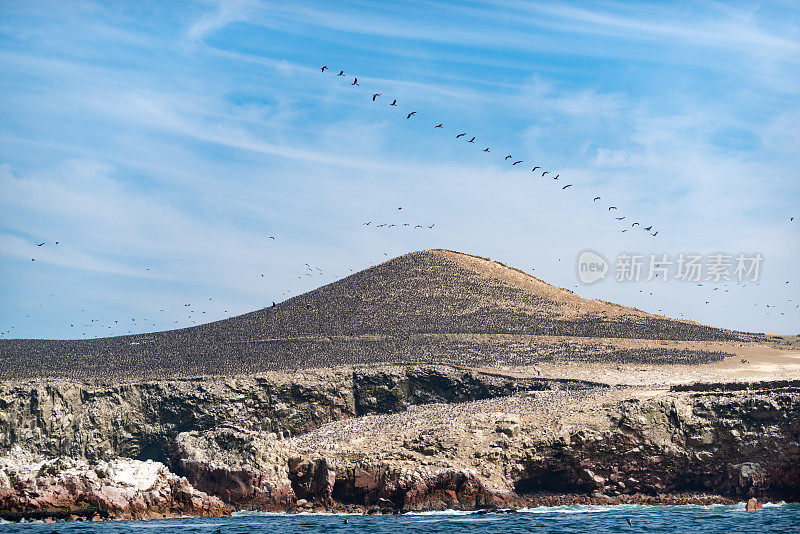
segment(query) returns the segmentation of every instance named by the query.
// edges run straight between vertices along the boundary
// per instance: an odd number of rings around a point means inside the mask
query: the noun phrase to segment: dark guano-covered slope
[[[680,321],[597,300],[587,300],[506,265],[482,258],[441,249],[408,253],[272,307],[196,327],[156,333],[88,340],[0,340],[0,379],[44,377],[105,378],[161,378],[180,376],[248,374],[274,370],[386,363],[445,363],[457,365],[528,365],[543,361],[623,361],[700,363],[720,355],[691,352],[635,351],[615,349],[600,338],[700,341],[749,341],[761,339],[758,335],[719,329],[687,321]],[[553,341],[550,336],[571,337],[580,342]]]

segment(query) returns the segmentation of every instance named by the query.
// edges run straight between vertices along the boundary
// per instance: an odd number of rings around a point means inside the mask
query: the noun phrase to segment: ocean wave
[[[543,506],[517,509],[517,513],[538,514],[565,514],[604,513],[629,510],[655,511],[664,510],[707,510],[722,511],[726,510],[735,511],[745,510],[746,503],[742,502],[733,505],[723,504],[710,504],[704,505],[694,504],[672,505],[633,504],[597,505],[575,505]],[[306,511],[298,513],[256,511],[250,510],[234,511],[232,517],[308,516],[362,516],[362,512],[318,512]],[[417,517],[436,516],[468,516],[475,515],[477,511],[449,510],[421,511],[411,511],[401,514],[405,516]],[[788,506],[786,502],[782,501],[774,503],[762,503],[764,508],[780,508]]]

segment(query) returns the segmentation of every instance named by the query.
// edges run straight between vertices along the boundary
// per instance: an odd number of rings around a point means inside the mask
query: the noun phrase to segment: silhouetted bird
[[[569,184],[564,186],[563,185],[562,190],[563,190],[567,188],[572,186],[572,184]]]
[[[344,73],[342,69],[337,75],[338,76],[344,76]]]
[[[329,68],[326,66],[322,66],[321,68],[321,72],[325,73],[324,72],[325,70]]]
[[[658,232],[657,230],[655,233],[651,234],[653,236],[657,236]]]
[[[381,93],[375,93],[377,94],[373,94],[372,99],[373,102],[379,97],[381,96]]]
[[[473,137],[467,142],[472,143],[475,141],[475,137]]]
[[[639,225],[639,224],[638,222],[634,222],[632,225],[632,227]]]
[[[518,165],[516,164],[522,163],[523,160],[518,160],[514,162],[513,161],[512,166]]]
[[[482,151],[486,152],[490,152],[490,149],[487,147]]]
[[[355,86],[360,84],[357,83],[357,77],[356,77],[351,85]]]
[[[371,221],[370,222],[366,222],[362,224],[364,225],[370,225]]]
[[[531,172],[535,172],[538,169],[542,167],[539,166],[535,166],[532,170]]]
[[[544,177],[547,173],[548,175],[549,171],[545,171],[542,173],[542,177]]]
[[[512,155],[508,155],[503,159],[506,160],[511,159],[512,157]]]
[[[408,119],[412,118],[410,117],[416,114],[418,112],[414,111],[412,112],[411,112],[407,115],[407,119]]]
[[[441,123],[437,125],[433,128],[442,128],[443,126],[443,124]]]
[[[632,523],[630,518],[626,518],[626,520],[629,526],[632,526]]]
[[[397,106],[397,102],[395,98],[392,103],[388,105],[393,106]]]
[[[649,231],[652,229],[652,224],[651,226],[645,227],[644,230]]]
[[[616,220],[621,220],[625,219],[625,216],[621,216],[623,217],[615,217]]]
[[[613,209],[615,210],[618,208],[615,206],[610,206],[608,209],[609,211]]]
[[[558,179],[560,176],[560,174],[557,175],[553,177],[555,178],[553,179],[557,180],[558,180]]]
[[[466,135],[466,132],[462,133],[461,133],[456,136],[457,139]]]
[[[596,197],[592,200],[595,201],[601,199],[601,197],[599,196]]]
[[[429,226],[427,227],[430,229],[432,229],[435,225],[435,223]]]
[[[37,244],[37,247],[40,247],[44,245],[46,243],[44,242]]]

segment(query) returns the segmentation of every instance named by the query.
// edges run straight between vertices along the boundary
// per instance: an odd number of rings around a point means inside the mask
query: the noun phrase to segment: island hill
[[[800,352],[796,338],[730,331],[582,297],[496,261],[451,251],[435,250],[407,254],[271,307],[221,321],[181,330],[92,340],[0,340],[0,517],[10,519],[56,517],[79,518],[156,517],[187,514],[222,515],[237,509],[398,511],[453,508],[477,510],[543,504],[588,503],[697,503],[800,499]]]

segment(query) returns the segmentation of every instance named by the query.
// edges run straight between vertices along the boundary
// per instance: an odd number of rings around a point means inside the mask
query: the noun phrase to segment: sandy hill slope
[[[721,358],[719,352],[621,344],[613,340],[659,340],[703,342],[758,342],[762,336],[710,327],[687,321],[680,321],[597,300],[587,300],[499,262],[451,251],[434,250],[408,253],[272,307],[201,326],[172,331],[102,339],[66,341],[20,340],[0,341],[0,378],[52,377],[155,378],[209,374],[237,374],[302,368],[387,363],[443,363],[468,366],[521,366],[554,361],[608,361],[652,363],[701,363]]]

